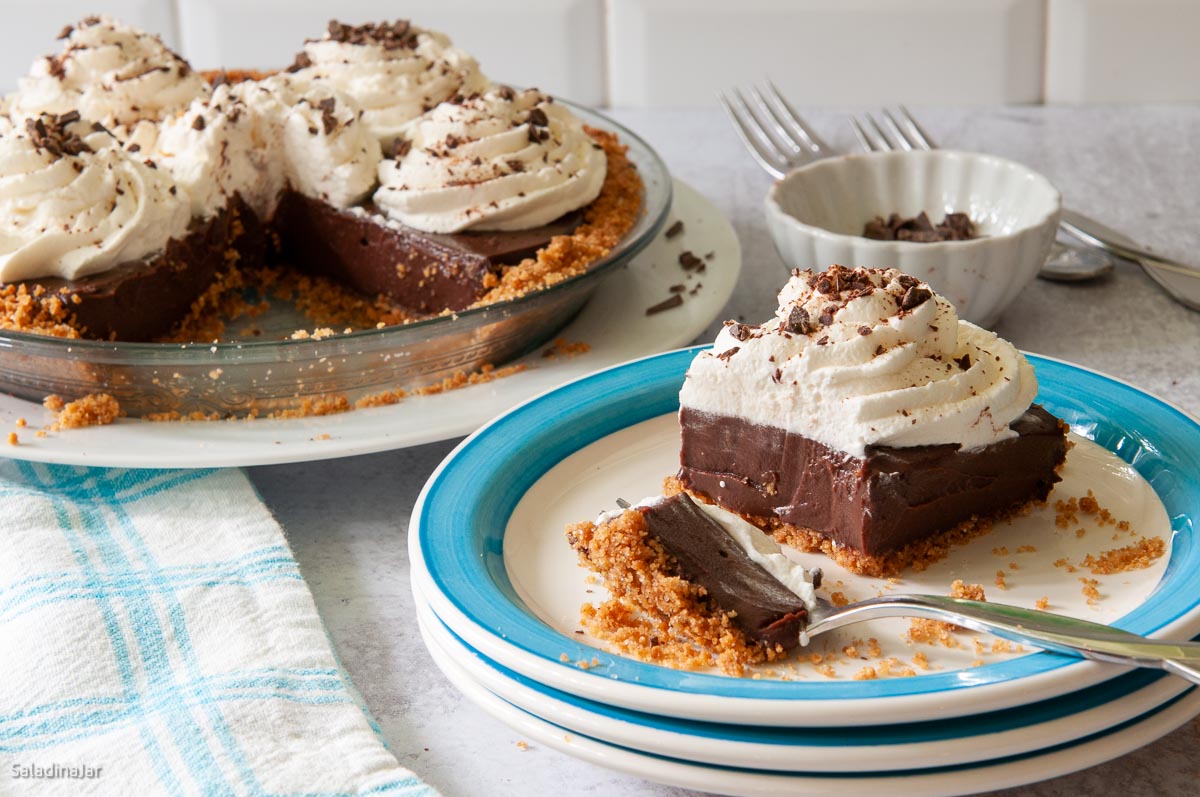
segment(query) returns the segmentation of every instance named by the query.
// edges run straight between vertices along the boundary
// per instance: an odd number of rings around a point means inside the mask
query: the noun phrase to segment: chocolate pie
[[[487,80],[474,60],[441,34],[401,22],[354,26],[332,22],[325,37],[307,42],[290,69],[273,75],[216,73],[207,80],[150,34],[93,16],[63,31],[64,52],[38,60],[5,104],[12,121],[0,128],[0,177],[12,178],[0,195],[8,228],[0,246],[0,327],[60,336],[140,341],[187,334],[179,324],[215,305],[215,293],[252,287],[257,272],[275,280],[276,265],[321,278],[350,301],[393,308],[391,317],[414,318],[510,299],[582,272],[616,245],[641,212],[641,182],[615,135],[586,128],[569,109],[538,90],[517,91]],[[102,179],[110,166],[126,178]]]

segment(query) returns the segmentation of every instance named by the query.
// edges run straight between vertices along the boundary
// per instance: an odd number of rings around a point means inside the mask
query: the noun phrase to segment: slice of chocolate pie
[[[1031,401],[1038,390],[1032,367],[1012,345],[992,333],[958,319],[953,307],[926,284],[895,270],[831,268],[821,274],[797,270],[781,292],[776,317],[758,327],[729,322],[711,349],[695,357],[680,395],[681,452],[678,480],[687,492],[746,517],[784,543],[804,550],[823,550],[849,569],[871,575],[889,574],[942,557],[948,543],[986,529],[990,522],[1047,497],[1068,449],[1064,424]]]

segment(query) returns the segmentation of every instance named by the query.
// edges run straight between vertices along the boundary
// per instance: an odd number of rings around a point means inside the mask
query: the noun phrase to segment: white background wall
[[[716,90],[770,76],[801,104],[931,104],[1200,102],[1200,0],[403,0],[0,0],[6,23],[0,27],[0,87],[7,92],[36,56],[58,50],[54,37],[63,25],[100,11],[160,33],[198,67],[237,66],[261,68],[287,65],[305,37],[320,36],[330,16],[352,23],[403,16],[446,33],[478,58],[489,77],[520,85],[534,85],[586,104],[628,106],[695,106],[712,104]]]

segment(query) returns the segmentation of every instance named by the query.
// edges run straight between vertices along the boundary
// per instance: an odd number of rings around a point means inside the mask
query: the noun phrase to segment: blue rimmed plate
[[[580,462],[571,483],[604,482],[602,474],[637,468],[637,455],[629,453],[628,440],[677,410],[677,393],[688,364],[699,348],[668,353],[599,372],[525,403],[465,440],[430,477],[412,518],[410,542],[414,571],[436,613],[462,638],[489,657],[523,675],[571,694],[640,711],[717,722],[787,725],[851,725],[917,721],[997,710],[1050,698],[1112,678],[1122,670],[1044,652],[907,678],[875,680],[754,680],[672,670],[614,656],[580,641],[568,628],[559,608],[522,598],[512,579],[513,560],[527,563],[526,573],[563,571],[561,524],[551,524],[538,532],[539,548],[513,529],[514,511],[546,475]],[[1099,456],[1080,478],[1081,486],[1115,473],[1149,497],[1125,508],[1152,524],[1162,521],[1162,536],[1175,535],[1164,573],[1142,580],[1134,603],[1116,601],[1115,625],[1143,634],[1189,638],[1200,631],[1200,599],[1187,577],[1200,566],[1200,550],[1193,541],[1193,520],[1200,506],[1200,425],[1168,404],[1115,380],[1067,363],[1031,356],[1041,384],[1040,402],[1098,445],[1078,447]],[[1045,551],[1019,565],[1023,568],[1052,559],[1050,548],[1062,540],[1044,538]],[[573,520],[584,519],[607,506],[613,493]],[[1063,574],[1055,577],[1078,594],[1077,577]],[[583,670],[572,663],[596,659],[598,665]],[[982,550],[990,551],[997,541],[991,534]],[[1047,578],[1042,578],[1029,587],[1046,588]],[[656,491],[658,483],[650,483],[641,495]],[[525,526],[537,520],[525,511]]]
[[[1194,689],[1169,700],[1138,717],[1070,742],[1025,754],[978,763],[893,772],[848,772],[824,773],[767,771],[736,767],[711,766],[650,754],[635,748],[602,742],[520,709],[478,683],[452,658],[435,655],[435,662],[455,687],[480,708],[531,741],[597,765],[663,783],[699,791],[759,797],[775,797],[780,794],[824,797],[850,788],[872,794],[951,795],[1006,788],[1043,780],[1094,766],[1132,751],[1176,729],[1200,711],[1200,691]],[[432,648],[437,644],[426,637],[426,643]]]
[[[1011,757],[1070,742],[1136,718],[1193,688],[1187,681],[1143,668],[1078,692],[1028,706],[967,717],[901,725],[861,726],[846,729],[758,727],[700,722],[646,714],[583,699],[548,687],[501,666],[466,644],[438,619],[418,588],[414,587],[418,620],[433,659],[453,662],[471,679],[518,708],[570,730],[598,740],[655,755],[706,764],[792,772],[887,772],[957,765]]]

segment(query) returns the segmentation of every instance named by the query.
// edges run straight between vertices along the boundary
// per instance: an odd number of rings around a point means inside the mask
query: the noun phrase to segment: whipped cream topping
[[[359,111],[352,101],[326,85],[309,83],[288,74],[218,87],[210,99],[195,101],[186,112],[163,123],[155,145],[155,156],[192,198],[194,214],[208,216],[224,207],[236,192],[263,219],[272,217],[285,186],[342,208],[361,202],[374,188],[381,154],[379,142],[361,125]]]
[[[111,135],[72,113],[57,117],[47,115],[6,123],[0,130],[0,283],[51,277],[75,279],[159,252],[170,239],[184,237],[192,220],[188,201],[165,173],[125,152]]]
[[[445,233],[466,230],[520,230],[543,225],[596,199],[603,184],[608,163],[602,149],[588,136],[581,121],[563,105],[535,89],[518,92],[499,85],[485,93],[442,103],[413,123],[391,159],[384,160],[379,167],[380,187],[373,200],[390,218],[420,230]]]
[[[284,183],[284,167],[272,150],[279,137],[273,133],[274,124],[264,122],[264,117],[244,100],[247,84],[217,86],[211,98],[195,100],[183,113],[165,120],[161,125],[152,149],[154,159],[190,198],[193,215],[207,217],[225,208],[236,193],[261,217],[268,218],[273,212]]]
[[[722,527],[749,558],[803,601],[809,611],[814,610],[816,601],[813,573],[788,557],[781,546],[772,538],[739,516],[720,507],[697,500],[694,504],[715,522]],[[666,499],[662,496],[652,496],[639,501],[634,507],[649,507]],[[620,515],[625,509],[601,514],[595,522],[599,525]]]
[[[872,444],[900,447],[956,443],[968,450],[1015,436],[1009,425],[1026,411],[1038,391],[1033,369],[1012,344],[972,324],[959,320],[953,306],[924,283],[894,269],[848,269],[835,265],[825,272],[796,271],[780,293],[776,317],[757,327],[731,322],[719,333],[711,351],[700,353],[692,362],[680,395],[681,405],[693,411],[739,417],[757,424],[782,428],[860,458]]]
[[[367,197],[375,187],[382,154],[379,142],[361,121],[361,113],[354,101],[328,84],[304,83],[292,78],[291,83],[291,101],[280,127],[288,182],[294,190],[341,208],[357,204]]]
[[[401,134],[409,122],[458,93],[467,94],[483,91],[489,85],[474,58],[453,46],[444,34],[412,26],[405,21],[353,27],[333,21],[324,39],[307,41],[296,61],[297,76],[306,80],[321,79],[354,100],[363,111],[362,123],[385,145]]]
[[[66,46],[61,54],[42,57],[33,63],[29,75],[18,81],[18,90],[7,100],[13,117],[33,117],[41,113],[62,114],[77,110],[83,118],[104,124],[123,140],[144,120],[153,121],[183,110],[195,99],[210,94],[210,85],[187,62],[165,46],[159,37],[104,17],[90,17],[61,32]]]

